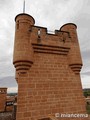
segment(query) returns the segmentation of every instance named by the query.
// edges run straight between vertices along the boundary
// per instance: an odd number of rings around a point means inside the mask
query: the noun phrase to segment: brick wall
[[[80,71],[82,66],[82,62],[80,52],[77,35],[76,30],[76,25],[71,23],[66,25],[62,26],[60,30],[55,30],[55,34],[54,35],[50,34],[47,33],[47,29],[43,27],[35,26],[34,25],[35,21],[32,17],[26,14],[20,14],[15,17],[16,23],[15,41],[14,50],[14,57],[13,62],[16,69],[16,76],[15,76],[18,83],[18,97],[17,116],[16,120],[36,120],[46,118],[48,118],[48,115],[55,116],[55,113],[75,113],[73,114],[82,113],[86,114],[86,110],[85,106],[86,106],[83,94],[82,89],[80,77]],[[79,120],[83,120],[83,119],[87,120],[87,118],[79,118]],[[78,120],[78,118],[73,119],[72,117],[71,120]],[[65,120],[69,118],[59,118]]]
[[[0,112],[4,111],[5,110],[6,98],[7,92],[7,88],[0,88]]]

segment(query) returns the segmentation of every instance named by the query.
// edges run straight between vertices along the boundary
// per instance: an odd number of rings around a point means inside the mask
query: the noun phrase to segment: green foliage
[[[87,104],[86,109],[88,114],[90,114],[90,105]]]
[[[84,95],[85,97],[90,96],[90,89],[85,89],[87,90],[83,90]]]
[[[9,93],[6,95],[13,96],[17,95],[17,93]]]

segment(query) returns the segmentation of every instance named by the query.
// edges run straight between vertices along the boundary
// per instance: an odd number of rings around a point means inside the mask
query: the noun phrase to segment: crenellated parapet
[[[61,30],[55,30],[55,34],[51,34],[47,33],[47,28],[40,27],[38,26],[34,26],[32,27],[32,31],[31,35],[32,43],[34,50],[34,52],[48,53],[52,54],[50,53],[54,54],[67,55],[68,59],[68,63],[70,67],[73,71],[74,73],[78,74],[80,71],[82,67],[82,60],[81,58],[79,45],[78,40],[77,33],[76,31],[77,27],[76,25],[72,23],[69,23],[64,25],[59,29]],[[38,30],[40,31],[38,36]],[[34,40],[33,38],[34,36]]]
[[[53,34],[49,33],[48,32],[47,28],[38,26],[33,26],[31,32],[31,38],[35,38],[32,40],[32,43],[42,44],[55,45],[57,46],[59,44],[57,43],[62,44],[64,45],[68,43],[67,42],[71,41],[70,40],[70,36],[69,32],[65,31],[55,30],[55,32]],[[65,44],[63,44],[64,42]]]
[[[69,38],[70,40],[69,32],[63,32],[59,30],[55,30],[55,34],[51,34],[47,32],[47,28],[42,27],[38,26],[33,26],[32,29],[30,39],[33,41],[31,41],[34,51],[34,52],[45,53],[52,54],[67,55],[69,51],[70,47],[69,40],[70,42]]]

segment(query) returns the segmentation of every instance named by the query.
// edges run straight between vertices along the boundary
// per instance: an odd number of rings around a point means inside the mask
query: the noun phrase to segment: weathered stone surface
[[[47,28],[42,27],[38,26],[34,26],[35,21],[32,17],[26,14],[21,14],[16,17],[16,28],[15,37],[14,56],[14,60],[13,62],[16,69],[16,77],[18,84],[18,98],[17,115],[16,120],[36,120],[45,118],[49,119],[48,115],[55,117],[56,112],[57,113],[70,113],[68,114],[75,113],[73,114],[81,113],[85,114],[86,113],[85,102],[82,90],[81,82],[80,77],[80,71],[82,66],[82,62],[81,57],[78,41],[76,30],[76,25],[71,23],[62,26],[60,30],[55,30],[55,34],[48,34],[47,32]],[[60,120],[86,120],[89,118],[60,118]]]

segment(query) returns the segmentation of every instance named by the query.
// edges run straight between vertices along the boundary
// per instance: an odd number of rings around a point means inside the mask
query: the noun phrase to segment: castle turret
[[[68,58],[69,64],[71,68],[74,72],[74,73],[78,74],[80,72],[82,65],[82,61],[79,47],[77,33],[76,31],[77,27],[76,25],[72,23],[68,23],[68,24],[63,25],[60,30],[62,31],[66,31],[69,32],[70,38],[71,38],[70,49],[68,56]]]
[[[35,22],[34,18],[31,16],[27,14],[23,13],[18,15],[15,17],[16,27],[15,34],[15,38],[14,53],[14,58],[13,63],[15,67],[17,72],[20,73],[26,73],[27,71],[27,69],[28,71],[30,67],[33,62],[33,51],[32,47],[30,43],[30,35],[31,29]],[[28,51],[30,51],[30,52],[28,55]]]

